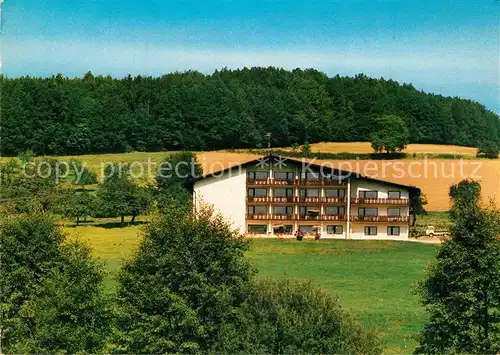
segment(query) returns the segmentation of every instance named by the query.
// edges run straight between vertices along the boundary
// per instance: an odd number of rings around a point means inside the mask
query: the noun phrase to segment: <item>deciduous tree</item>
[[[248,244],[234,232],[221,216],[214,216],[210,210],[203,210],[196,216],[190,213],[185,213],[184,209],[171,206],[153,220],[146,228],[143,240],[136,254],[131,261],[126,262],[119,275],[118,303],[119,313],[115,343],[115,350],[122,353],[135,352],[160,353],[181,352],[208,352],[217,350],[222,327],[233,320],[236,311],[244,297],[245,286],[250,276],[250,268],[243,256]]]
[[[484,209],[480,203],[480,186],[478,182],[465,180],[450,188],[450,196],[452,200],[451,216],[453,223],[450,240],[445,241],[439,249],[435,262],[428,268],[426,278],[420,282],[418,289],[429,316],[429,320],[421,333],[416,353],[435,354],[467,353],[472,354],[495,354],[500,352],[500,216],[499,210]]]
[[[102,273],[100,267],[90,259],[89,249],[81,244],[68,243],[52,217],[44,212],[5,218],[0,223],[0,253],[2,266],[0,270],[0,331],[2,350],[8,353],[56,353],[97,352],[101,350],[107,335],[109,320],[107,308],[101,292]]]
[[[384,116],[377,121],[375,130],[371,137],[372,148],[377,152],[384,152],[390,153],[399,152],[403,150],[409,142],[409,133],[405,123],[401,117],[390,115],[388,116]]]

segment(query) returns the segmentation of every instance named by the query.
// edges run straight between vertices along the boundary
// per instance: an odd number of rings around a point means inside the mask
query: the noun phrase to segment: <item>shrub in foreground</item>
[[[366,331],[342,310],[338,302],[325,292],[307,282],[285,280],[266,280],[254,281],[249,287],[247,298],[240,309],[237,323],[227,325],[221,341],[224,353],[293,354],[381,354],[381,349],[378,338],[373,332]]]

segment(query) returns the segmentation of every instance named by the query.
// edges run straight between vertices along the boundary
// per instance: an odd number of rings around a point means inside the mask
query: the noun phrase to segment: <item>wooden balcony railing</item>
[[[338,180],[322,179],[301,179],[298,181],[299,185],[310,186],[342,186],[343,184],[342,182]]]
[[[313,204],[345,204],[345,199],[342,197],[296,197],[288,196],[284,197],[280,196],[272,196],[274,197],[266,196],[262,196],[258,197],[248,197],[246,201],[253,203],[290,203]]]
[[[324,179],[274,179],[270,178],[264,179],[250,179],[248,177],[246,181],[248,186],[288,186],[292,185],[311,186],[343,186],[344,184],[343,182],[338,180]]]
[[[278,196],[274,196],[269,198],[270,201],[268,202],[277,203],[293,203],[295,202],[295,198],[291,196],[283,197]]]
[[[247,185],[268,185],[268,183],[269,179],[247,179]]]
[[[355,197],[351,198],[351,203],[354,204],[368,204],[389,205],[409,205],[409,199],[405,198],[364,198]]]
[[[299,220],[305,220],[318,221],[322,220],[322,215],[307,215],[299,214],[298,217]]]
[[[247,202],[254,203],[295,203],[295,198],[290,196],[288,197],[276,197],[265,196],[261,197],[249,197],[247,198]]]
[[[321,203],[340,204],[338,203],[344,204],[346,200],[342,197],[303,197],[303,196],[298,198],[298,202],[306,204],[312,203],[314,204]]]
[[[296,182],[296,180],[280,179],[271,179],[267,178],[269,179],[247,179],[247,185],[252,186],[283,186],[294,185]]]
[[[293,220],[297,219],[295,214],[272,214],[268,216],[271,217],[268,219],[275,220]]]
[[[316,204],[324,202],[322,197],[299,197],[298,200],[298,202],[303,203],[314,203]]]
[[[255,197],[247,197],[247,201],[249,202],[256,203],[266,203],[270,202],[270,197],[266,196],[261,196],[257,197],[253,196]]]
[[[347,200],[343,197],[324,197],[323,203],[345,203],[346,201]]]
[[[247,220],[293,220],[297,219],[296,215],[292,214],[254,214],[248,213],[246,216]]]
[[[409,216],[370,216],[351,215],[350,220],[354,222],[408,222],[409,220]]]
[[[323,215],[323,217],[322,219],[326,221],[345,221],[347,216],[345,215]]]
[[[290,220],[313,221],[346,221],[346,215],[327,215],[323,214],[317,215],[275,214],[254,214],[248,213],[246,216],[247,220]],[[350,215],[350,221],[355,222],[409,222],[409,216],[368,216]]]

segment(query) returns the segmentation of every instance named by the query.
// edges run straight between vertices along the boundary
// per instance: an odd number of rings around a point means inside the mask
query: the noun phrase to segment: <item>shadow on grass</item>
[[[94,223],[94,221],[90,220],[85,222],[83,221],[76,225],[76,223],[69,224],[64,227],[71,228],[75,228],[83,226],[87,226],[98,227],[107,229],[122,228],[130,226],[142,225],[147,223],[149,222],[141,221],[137,221],[133,223],[128,222],[124,222],[122,225],[120,222],[112,222]]]

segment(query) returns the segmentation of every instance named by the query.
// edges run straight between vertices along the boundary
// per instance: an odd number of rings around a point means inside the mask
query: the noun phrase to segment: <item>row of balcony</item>
[[[290,185],[313,186],[342,186],[345,184],[337,179],[275,179],[271,179],[247,179],[247,186],[285,186]]]
[[[346,204],[346,197],[294,197],[290,196],[286,197],[266,196],[261,197],[248,197],[246,202],[253,203],[303,203],[307,204],[328,203],[335,203]],[[409,199],[403,198],[359,198],[355,197],[350,199],[352,204],[363,204],[386,205],[409,205]]]
[[[323,221],[347,221],[347,215],[328,215],[324,214],[320,215],[275,214],[274,214],[247,214],[247,220],[300,220]],[[357,222],[409,222],[409,216],[370,216],[350,215],[350,221]]]

